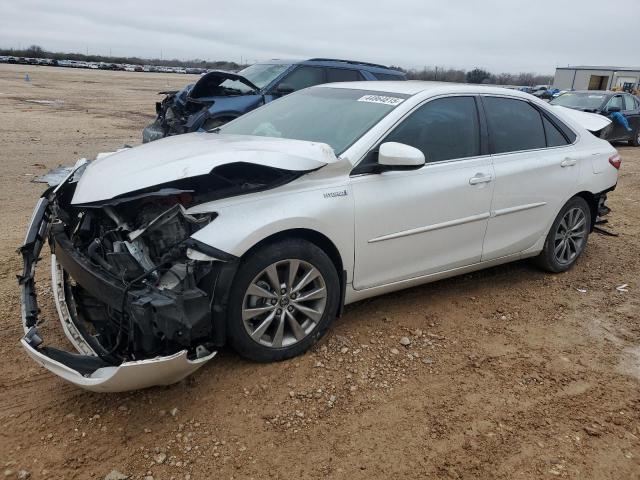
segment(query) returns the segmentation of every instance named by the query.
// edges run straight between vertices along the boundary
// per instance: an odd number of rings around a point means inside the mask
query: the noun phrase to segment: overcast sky
[[[637,22],[640,18],[640,0],[558,0],[542,2],[510,0],[394,0],[387,1],[313,0],[278,0],[270,1],[224,0],[195,1],[143,0],[0,0],[0,47],[26,47],[34,43],[48,50],[149,57],[240,61],[241,57],[250,62],[275,58],[336,57],[418,68],[424,65],[463,68],[483,67],[495,73],[529,71],[552,74],[556,66],[584,64],[630,66],[640,64]]]

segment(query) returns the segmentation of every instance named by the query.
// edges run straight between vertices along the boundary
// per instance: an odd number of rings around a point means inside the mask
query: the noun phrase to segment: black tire
[[[324,251],[314,244],[302,239],[289,239],[266,245],[252,252],[242,260],[231,287],[227,312],[227,330],[230,343],[237,353],[248,359],[259,362],[279,361],[296,356],[306,351],[325,334],[337,313],[340,299],[340,284],[337,271],[332,261]],[[326,297],[321,318],[313,324],[313,328],[300,340],[292,340],[296,343],[278,348],[264,345],[253,339],[245,326],[243,319],[247,290],[257,277],[271,265],[292,260],[299,260],[316,268],[322,277],[326,293]],[[294,310],[295,315],[300,313]],[[278,321],[278,316],[274,322]]]
[[[640,145],[640,125],[634,129],[634,130],[632,138],[629,141],[630,146],[639,147]]]
[[[558,273],[569,270],[576,262],[586,247],[589,234],[591,230],[591,212],[588,203],[582,198],[577,196],[570,199],[561,210],[555,220],[547,236],[543,250],[535,259],[535,263],[541,268],[549,272]],[[580,243],[579,248],[575,249],[575,255],[565,261],[558,260],[556,249],[559,245],[557,235],[563,235],[566,230],[561,225],[569,211],[574,212],[576,208],[581,211],[584,218],[584,237]]]

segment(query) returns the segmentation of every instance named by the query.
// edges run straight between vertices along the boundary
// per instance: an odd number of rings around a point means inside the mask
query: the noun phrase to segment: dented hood
[[[331,147],[323,143],[255,136],[217,134],[202,132],[169,137],[133,148],[126,149],[107,155],[101,155],[87,166],[77,185],[72,204],[82,204],[108,200],[121,195],[177,180],[207,174],[214,168],[222,165],[240,162],[299,172],[314,170],[337,160]]]
[[[597,132],[603,129],[611,123],[612,123],[611,119],[599,114],[581,111],[557,105],[551,105],[552,109],[577,123],[587,130],[593,132]]]

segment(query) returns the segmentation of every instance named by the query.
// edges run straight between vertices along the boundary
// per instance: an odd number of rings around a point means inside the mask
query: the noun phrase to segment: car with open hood
[[[79,161],[64,179],[45,191],[37,203],[21,251],[24,267],[20,280],[24,336],[21,341],[28,355],[52,372],[81,387],[98,391],[117,391],[176,382],[211,360],[220,348],[229,343],[242,357],[261,362],[287,359],[304,352],[320,339],[346,304],[385,293],[511,261],[532,257],[549,272],[564,272],[579,260],[597,216],[606,212],[606,194],[616,186],[620,157],[610,144],[587,131],[601,129],[611,121],[602,116],[556,107],[517,91],[491,87],[428,82],[354,82],[316,86],[285,96],[210,132],[194,132],[99,156],[93,162]],[[36,264],[46,243],[51,253],[51,287],[63,330],[77,352],[66,352],[43,338],[36,291]]]
[[[205,74],[194,84],[190,84],[178,91],[164,91],[159,93],[165,95],[164,99],[156,104],[156,119],[143,130],[143,142],[146,143],[163,137],[202,130],[212,130],[245,113],[273,100],[292,92],[312,86],[325,83],[352,81],[406,80],[403,72],[381,65],[356,61],[318,58],[301,61],[274,60],[254,64],[236,73],[224,71],[211,71]]]

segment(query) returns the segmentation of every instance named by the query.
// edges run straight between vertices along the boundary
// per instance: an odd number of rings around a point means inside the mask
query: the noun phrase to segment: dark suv
[[[603,115],[612,119],[612,123],[600,133],[600,137],[611,142],[627,141],[631,145],[640,147],[640,99],[633,95],[623,92],[587,90],[589,91],[569,91],[553,99],[550,104]],[[628,125],[623,124],[623,116]]]
[[[146,143],[167,136],[202,130],[211,130],[264,104],[289,93],[318,84],[337,82],[371,80],[406,80],[405,73],[380,65],[355,61],[332,59],[315,58],[304,61],[293,61],[275,60],[254,64],[236,73],[221,71],[211,71],[205,74],[195,83],[189,85],[178,91],[158,92],[166,95],[162,101],[156,103],[157,119],[143,130],[143,142]]]

